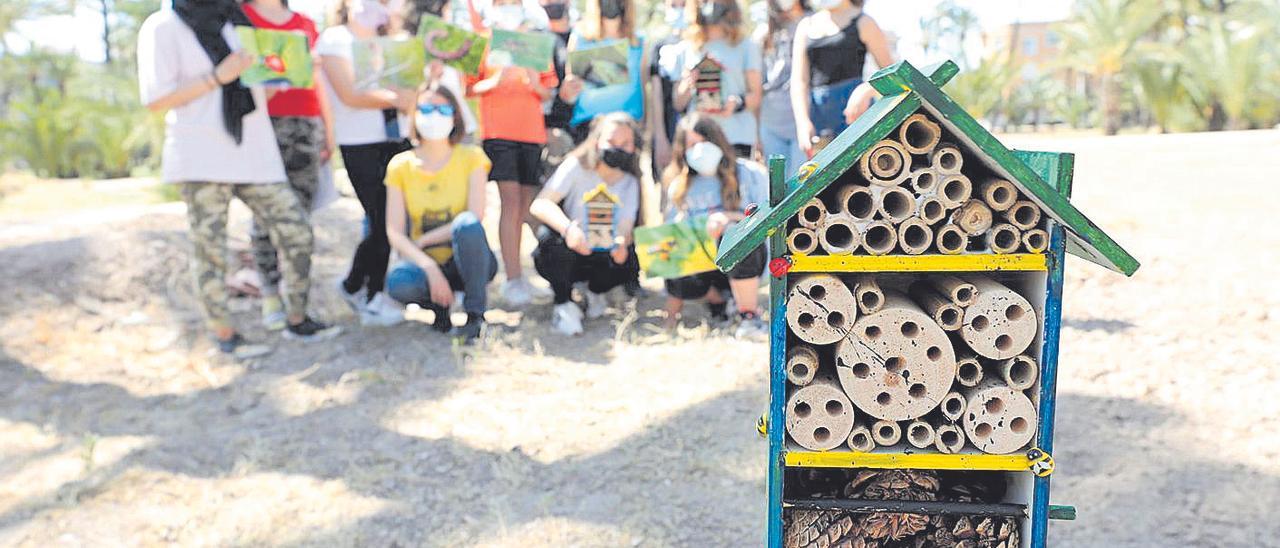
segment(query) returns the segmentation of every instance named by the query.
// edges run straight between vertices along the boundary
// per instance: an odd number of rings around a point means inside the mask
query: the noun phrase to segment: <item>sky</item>
[[[100,15],[88,7],[82,6],[74,16],[50,17],[19,23],[16,36],[10,36],[8,43],[20,52],[22,43],[28,41],[62,51],[74,51],[87,60],[102,60],[101,27]],[[939,60],[923,58],[919,45],[921,37],[919,18],[933,12],[940,0],[867,0],[865,10],[877,20],[882,28],[895,33],[900,37],[899,54],[913,63],[924,64]],[[1015,21],[1030,22],[1059,20],[1067,17],[1072,0],[962,0],[962,4],[978,16],[981,28],[999,28]],[[291,5],[299,11],[317,17],[323,14],[332,0],[292,0]]]

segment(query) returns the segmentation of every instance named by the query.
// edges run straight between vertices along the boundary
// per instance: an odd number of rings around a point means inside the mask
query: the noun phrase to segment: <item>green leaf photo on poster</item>
[[[426,53],[420,41],[415,37],[407,38],[380,38],[356,41],[353,45],[353,65],[357,89],[368,89],[376,87],[415,89],[424,82],[424,71],[426,64]]]
[[[639,227],[634,230],[634,236],[636,255],[641,268],[648,276],[664,278],[676,278],[716,270],[714,259],[717,253],[716,243],[705,230],[707,219],[705,215],[651,227]]]
[[[254,56],[254,64],[243,72],[240,77],[243,84],[248,86],[259,85],[282,86],[296,88],[311,88],[313,84],[313,63],[305,35],[297,32],[262,29],[238,25],[235,29],[244,50]]]
[[[439,17],[424,15],[419,26],[418,36],[422,41],[427,58],[440,60],[446,65],[454,67],[466,74],[473,75],[477,74],[489,41],[486,37],[449,23]]]
[[[487,62],[489,66],[497,68],[512,66],[532,69],[540,72],[550,70],[555,47],[555,36],[549,33],[537,32],[519,32],[493,29],[490,51]]]

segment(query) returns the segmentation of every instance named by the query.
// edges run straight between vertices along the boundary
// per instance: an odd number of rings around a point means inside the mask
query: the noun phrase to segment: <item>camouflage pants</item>
[[[310,211],[319,180],[323,142],[323,126],[321,118],[307,117],[271,117],[290,187],[305,210]],[[254,259],[262,282],[262,295],[278,295],[281,276],[279,265],[279,254],[258,216],[254,215],[250,235]]]
[[[236,184],[205,182],[182,183],[182,195],[187,207],[193,249],[192,266],[198,296],[211,328],[231,327],[225,282],[227,264],[226,236],[229,204],[232,198],[238,198],[249,207],[255,218],[260,219],[274,244],[283,251],[285,282],[289,291],[284,299],[289,315],[305,315],[310,282],[310,264],[313,245],[313,236],[306,212],[293,191],[286,184]]]

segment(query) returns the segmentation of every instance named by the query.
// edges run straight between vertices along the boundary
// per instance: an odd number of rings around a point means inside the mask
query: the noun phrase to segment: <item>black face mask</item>
[[[601,10],[601,15],[607,19],[614,19],[621,18],[625,11],[625,6],[622,0],[600,0]]]
[[[712,1],[700,6],[698,14],[699,25],[714,25],[723,21],[729,10],[728,6],[719,2]]]
[[[553,3],[551,4],[547,4],[543,6],[545,12],[550,20],[558,20],[566,17],[568,13],[568,3]]]
[[[613,147],[601,149],[600,154],[601,161],[607,166],[615,169],[626,170],[634,164],[635,160],[635,153],[626,151],[624,149]]]
[[[415,0],[415,5],[420,12],[430,14],[437,17],[443,17],[443,7],[447,0]]]

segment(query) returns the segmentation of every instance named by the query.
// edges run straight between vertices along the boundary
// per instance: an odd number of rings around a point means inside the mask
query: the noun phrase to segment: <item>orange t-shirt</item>
[[[482,140],[499,139],[526,143],[545,144],[546,138],[542,101],[534,91],[528,80],[521,76],[502,83],[487,93],[479,95],[481,130]],[[554,70],[548,70],[538,75],[541,85],[554,91],[559,79]],[[479,79],[488,78],[502,69],[481,67]]]

